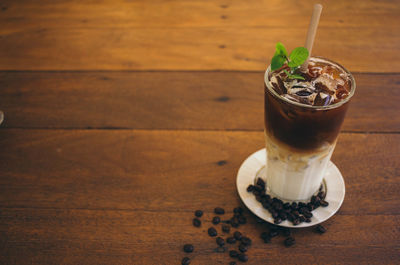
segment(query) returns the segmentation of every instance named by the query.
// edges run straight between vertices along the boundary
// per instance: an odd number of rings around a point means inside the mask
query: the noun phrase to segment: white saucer
[[[265,174],[266,152],[265,148],[250,155],[242,164],[238,172],[237,179],[237,189],[240,197],[244,203],[255,215],[268,222],[273,224],[274,220],[269,212],[262,207],[261,203],[256,200],[254,195],[250,192],[247,192],[247,188],[250,184],[254,184],[254,180],[263,174]],[[290,222],[286,220],[279,224],[279,226],[294,228],[299,228],[312,226],[320,223],[328,219],[338,211],[343,202],[345,194],[345,186],[343,177],[336,165],[330,161],[325,175],[323,179],[323,183],[326,194],[325,200],[330,203],[328,207],[320,207],[313,211],[312,210],[313,216],[310,223],[306,223],[304,222],[295,226]]]

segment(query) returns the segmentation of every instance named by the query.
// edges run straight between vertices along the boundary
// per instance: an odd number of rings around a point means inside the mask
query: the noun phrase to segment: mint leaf
[[[282,43],[278,42],[276,45],[276,50],[275,55],[279,55],[283,57],[288,57],[288,53],[287,53],[286,49]]]
[[[286,70],[283,71],[286,73],[286,74],[288,78],[292,79],[296,79],[305,80],[303,76],[295,74],[292,74],[290,73]]]
[[[291,74],[290,77],[292,79],[296,79],[305,80],[305,78],[303,76],[295,74]]]
[[[292,67],[297,67],[304,63],[307,58],[308,58],[309,54],[309,53],[307,49],[303,47],[296,47],[291,53],[289,57],[290,58],[290,62],[288,64],[289,67],[294,68]]]
[[[271,61],[271,71],[273,71],[278,69],[282,67],[285,61],[285,58],[281,56],[276,54],[276,56],[275,54]]]

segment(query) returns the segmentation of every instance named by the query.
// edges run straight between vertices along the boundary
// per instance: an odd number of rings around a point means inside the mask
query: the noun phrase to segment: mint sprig
[[[278,42],[276,45],[276,50],[274,55],[271,60],[271,71],[274,71],[282,67],[286,62],[290,69],[290,72],[284,69],[284,71],[290,79],[298,79],[305,80],[301,75],[295,74],[295,71],[308,59],[309,53],[307,49],[303,47],[298,47],[293,50],[288,57],[286,49],[282,43]]]

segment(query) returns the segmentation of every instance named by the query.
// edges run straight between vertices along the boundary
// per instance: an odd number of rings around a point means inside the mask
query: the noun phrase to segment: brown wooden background
[[[228,211],[241,204],[235,189],[236,172],[244,159],[253,152],[263,147],[263,72],[279,40],[290,50],[303,44],[314,1],[274,0],[235,1],[231,0],[199,1],[170,0],[128,1],[13,1],[2,0],[0,4],[0,109],[5,112],[5,120],[0,129],[0,264],[179,264],[184,255],[181,250],[183,243],[193,243],[196,249],[192,264],[229,264],[227,254],[212,254],[214,243],[204,232],[210,224],[211,212],[215,206],[222,206]],[[249,264],[400,264],[400,258],[400,102],[400,1],[338,1],[320,1],[324,6],[313,54],[325,56],[341,63],[354,73],[357,83],[357,91],[347,116],[333,159],[345,176],[346,198],[341,210],[325,224],[329,231],[323,237],[307,229],[297,230],[294,234],[298,243],[289,249],[283,247],[281,237],[266,245],[258,238],[264,227],[249,216],[249,224],[239,229],[253,238]],[[202,228],[197,230],[190,225],[195,209],[206,211]]]

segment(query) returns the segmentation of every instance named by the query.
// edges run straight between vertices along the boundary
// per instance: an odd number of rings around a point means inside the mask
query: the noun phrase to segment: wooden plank
[[[62,30],[42,28],[35,30],[21,31],[3,35],[0,45],[0,70],[137,70],[255,70],[259,71],[265,69],[274,51],[275,42],[284,41],[289,49],[302,45],[306,30],[301,30],[290,28],[284,31],[280,28],[205,28],[161,29],[156,28],[146,29],[137,28],[129,29],[91,29],[83,28]],[[400,34],[391,34],[381,29],[370,28],[363,30],[356,28],[343,29],[331,28],[318,33],[318,39],[313,50],[313,54],[320,55],[340,62],[352,72],[400,72],[400,61],[397,57],[400,52]]]
[[[142,28],[195,27],[266,27],[295,28],[306,29],[308,25],[314,2],[308,0],[299,2],[294,0],[283,1],[275,0],[266,1],[260,0],[228,2],[224,0],[206,1],[199,0],[185,1],[181,0],[167,1],[159,0],[145,1],[126,1],[122,0],[104,1],[80,1],[76,0],[64,1],[18,1],[6,0],[2,2],[2,14],[0,18],[0,24],[4,26],[1,31],[6,32],[31,29],[43,27],[48,28],[73,28],[80,27],[103,28],[112,27],[127,28],[138,27]],[[398,27],[399,1],[376,2],[372,0],[360,1],[335,1],[321,0],[320,3],[324,6],[323,15],[319,25],[321,29],[328,27],[337,28],[362,27],[391,28]]]
[[[207,237],[206,230],[210,225],[212,205],[204,207],[205,213],[202,228],[194,228],[191,224],[194,207],[189,207],[186,212],[174,211],[163,212],[141,211],[83,210],[21,209],[5,209],[0,212],[0,226],[1,240],[0,257],[5,264],[179,264],[183,256],[193,257],[193,264],[227,264],[230,260],[227,253],[221,254],[212,253],[216,246],[214,238]],[[297,264],[299,260],[304,264],[322,263],[327,264],[395,264],[399,262],[400,232],[397,228],[400,220],[399,215],[357,216],[337,215],[325,223],[329,231],[322,236],[314,233],[309,228],[293,231],[297,244],[289,249],[283,246],[284,237],[273,238],[271,244],[264,244],[258,236],[266,230],[264,225],[257,224],[254,217],[246,213],[248,224],[238,229],[243,233],[253,239],[253,243],[248,253],[250,260],[249,264]],[[187,243],[193,243],[196,250],[191,254],[184,254],[181,247]],[[226,208],[230,210],[235,204],[229,203]],[[229,247],[235,249],[238,245]]]
[[[4,72],[0,74],[0,107],[7,115],[3,126],[10,127],[33,128],[109,128],[172,129],[242,130],[263,130],[263,73],[229,72],[90,72],[86,73],[64,72],[59,73]],[[346,131],[381,132],[400,132],[400,104],[400,75],[356,74],[357,90],[342,128]]]
[[[206,205],[239,203],[235,183],[237,171],[244,159],[253,152],[263,147],[263,132],[223,132],[115,130],[24,130],[8,129],[0,131],[0,166],[0,206],[4,208],[14,207],[90,209],[115,209],[165,211],[180,209],[202,208]],[[343,174],[346,182],[346,199],[340,211],[341,214],[361,215],[400,214],[398,194],[400,190],[398,158],[399,154],[400,134],[346,134],[341,134],[333,159]],[[380,150],[378,156],[375,150]]]

